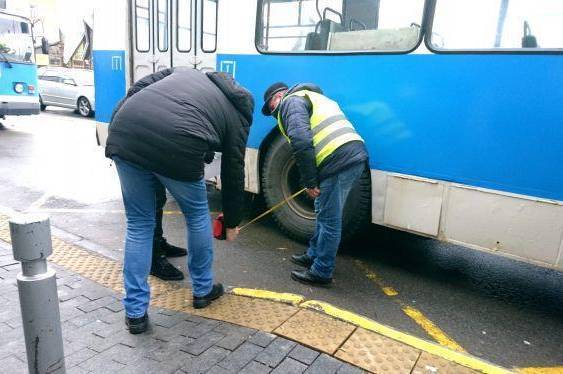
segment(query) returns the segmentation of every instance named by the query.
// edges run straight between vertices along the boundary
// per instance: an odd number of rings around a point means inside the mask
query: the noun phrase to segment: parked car
[[[87,117],[92,116],[95,110],[94,81],[93,76],[93,72],[89,70],[60,68],[54,68],[48,67],[39,69],[38,73],[39,77],[39,95],[41,110],[45,110],[46,106],[55,106],[73,109],[82,116]]]

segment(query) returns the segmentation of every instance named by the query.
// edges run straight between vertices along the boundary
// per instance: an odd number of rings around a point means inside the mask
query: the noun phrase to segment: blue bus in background
[[[348,199],[344,219],[344,236],[351,236],[368,222],[484,251],[563,270],[563,52],[563,1],[539,0],[107,0],[98,2],[95,16],[94,57],[97,132],[100,143],[104,144],[112,109],[131,83],[162,68],[180,66],[228,72],[251,91],[260,105],[264,90],[274,81],[317,83],[331,99],[336,100],[366,142],[370,155],[369,166]],[[246,151],[246,191],[263,195],[269,207],[300,189],[298,172],[290,148],[277,131],[274,119],[263,117],[257,108]],[[304,198],[293,201],[274,213],[281,230],[302,241],[309,239],[315,224],[311,200]],[[367,243],[365,251],[378,251]]]
[[[39,99],[37,91],[37,70],[34,60],[34,49],[31,25],[28,19],[20,16],[0,11],[0,118],[10,115],[24,115],[39,114],[40,110]]]

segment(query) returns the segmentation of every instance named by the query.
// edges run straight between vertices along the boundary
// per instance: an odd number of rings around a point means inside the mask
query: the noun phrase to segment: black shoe
[[[219,283],[214,285],[210,293],[205,296],[199,297],[193,296],[193,307],[196,309],[201,309],[206,307],[211,304],[212,301],[217,299],[224,294],[224,289],[222,284]]]
[[[186,249],[169,244],[163,237],[159,244],[160,246],[161,251],[163,251],[167,258],[168,257],[180,257],[188,255]]]
[[[313,264],[314,260],[305,253],[301,255],[292,255],[291,257],[291,261],[296,264],[300,266],[302,266],[306,268],[310,268]]]
[[[326,278],[320,277],[314,274],[309,270],[300,271],[296,270],[291,272],[291,278],[301,283],[309,285],[327,287],[332,283],[332,278]]]
[[[163,280],[169,281],[172,280],[183,280],[184,276],[182,272],[176,268],[167,260],[165,256],[158,256],[152,259],[150,274]]]
[[[146,331],[148,326],[148,315],[146,312],[145,315],[141,317],[135,318],[131,318],[126,316],[125,321],[126,325],[129,330],[130,334],[138,334],[142,333]]]

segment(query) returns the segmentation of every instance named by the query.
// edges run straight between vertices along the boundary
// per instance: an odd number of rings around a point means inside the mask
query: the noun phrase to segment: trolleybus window
[[[417,46],[420,40],[420,28],[424,11],[424,0],[262,0],[260,4],[261,16],[257,32],[257,47],[262,52],[319,52],[331,53],[354,52],[408,52]]]
[[[135,4],[136,30],[136,47],[137,51],[142,52],[148,52],[150,49],[150,38],[149,15],[149,0],[136,0]]]
[[[203,4],[202,15],[202,43],[201,47],[204,52],[211,53],[216,51],[217,45],[217,30],[218,6],[217,4],[218,0],[204,0]]]
[[[177,15],[176,13],[177,21],[177,47],[178,51],[183,52],[189,52],[191,49],[192,27],[191,28],[192,20],[192,0],[177,0]]]
[[[0,15],[0,60],[6,60],[10,62],[16,62],[33,63],[34,56],[33,49],[33,44],[29,26],[26,22],[22,22],[17,19],[6,16]]]
[[[563,2],[550,0],[437,0],[435,9],[431,36],[429,42],[429,47],[438,51],[473,50],[507,51],[541,52],[547,49],[563,49]]]
[[[169,40],[168,35],[169,31],[168,22],[169,15],[168,4],[168,0],[158,0],[157,3],[158,25],[158,50],[165,53],[168,49]]]

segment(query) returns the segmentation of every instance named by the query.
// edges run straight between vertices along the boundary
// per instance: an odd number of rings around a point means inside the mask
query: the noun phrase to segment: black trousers
[[[153,246],[153,257],[160,256],[165,254],[161,248],[159,244],[163,241],[163,230],[162,226],[163,214],[163,209],[165,205],[167,200],[165,187],[161,183],[157,183],[156,190],[156,200],[155,219],[156,223],[154,231]]]

